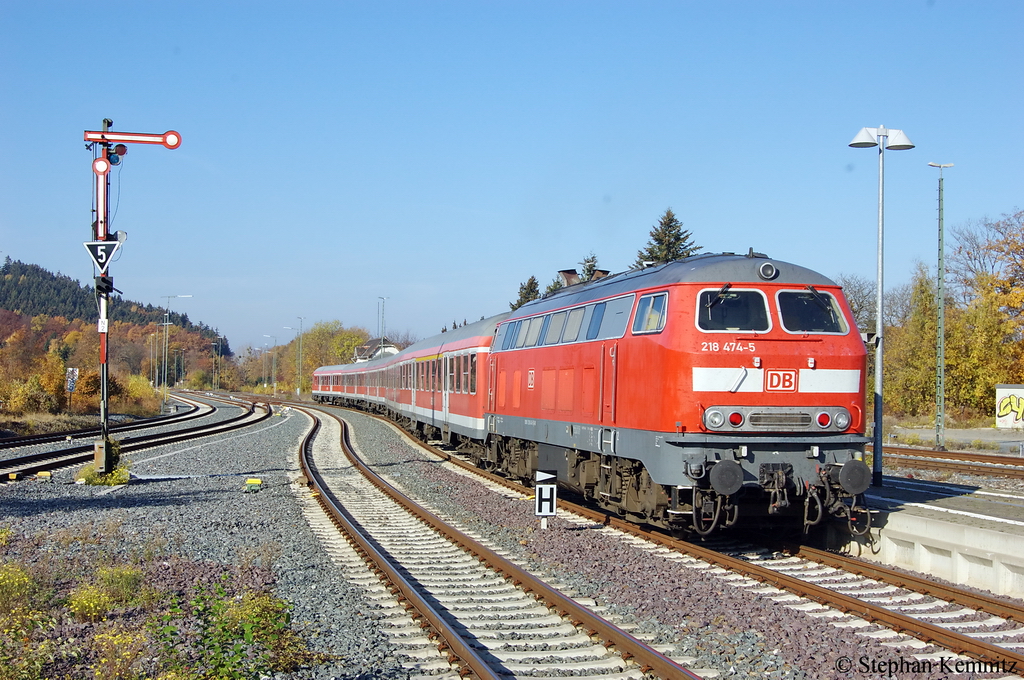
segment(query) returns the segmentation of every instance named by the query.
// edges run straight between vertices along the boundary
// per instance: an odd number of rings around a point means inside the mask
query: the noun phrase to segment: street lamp
[[[298,349],[296,375],[296,393],[297,397],[301,398],[302,374],[302,323],[305,317],[297,317],[300,321],[300,325],[298,329],[291,327],[282,327],[285,329],[297,331],[298,335]]]
[[[382,342],[384,337],[386,335],[385,312],[385,302],[388,298],[387,297],[379,296],[380,304],[379,334]]]
[[[273,345],[271,350],[272,354],[272,370],[271,374],[272,376],[271,380],[273,387],[273,393],[276,398],[276,344],[277,346],[276,336],[264,334],[264,336],[273,339]]]
[[[877,267],[875,361],[873,457],[872,484],[877,487],[882,487],[883,427],[883,334],[884,327],[883,306],[884,182],[884,150],[908,150],[915,147],[902,130],[888,129],[883,126],[876,128],[862,128],[848,146],[857,148],[879,147],[878,221],[877,252]]]
[[[214,342],[208,343],[215,348],[215,353],[213,359],[213,376],[211,382],[212,389],[216,390],[219,386],[218,371],[218,363],[220,355],[220,339],[219,338]]]
[[[161,408],[162,413],[166,405],[167,397],[167,369],[169,333],[168,328],[171,324],[169,320],[170,308],[169,310],[170,299],[175,298],[189,298],[194,297],[190,294],[185,295],[176,295],[160,296],[167,300],[165,307],[166,310],[164,316],[165,320],[163,324],[164,328],[163,365],[162,379],[163,387],[163,396]]]
[[[936,366],[937,370],[936,379],[936,449],[945,451],[944,392],[945,357],[944,336],[944,313],[945,301],[944,282],[945,276],[944,253],[943,180],[942,169],[952,167],[954,164],[939,164],[928,162],[929,167],[939,168],[938,195],[938,260],[937,283],[937,353]]]

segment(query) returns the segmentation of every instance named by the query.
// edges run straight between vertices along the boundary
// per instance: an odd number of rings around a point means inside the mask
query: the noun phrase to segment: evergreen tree
[[[535,276],[531,276],[526,282],[520,285],[519,294],[519,298],[514,302],[510,304],[510,309],[514,311],[525,304],[540,297],[539,286],[538,282]]]
[[[547,286],[544,292],[544,297],[545,297],[559,290],[564,287],[560,277],[555,277]]]
[[[691,232],[682,228],[682,224],[676,217],[671,209],[666,209],[658,224],[652,228],[647,246],[638,252],[634,268],[643,268],[646,263],[662,263],[689,257],[699,252],[703,247],[693,244]]]
[[[581,267],[580,279],[582,283],[592,280],[598,266],[598,258],[592,250],[582,261],[578,263]]]

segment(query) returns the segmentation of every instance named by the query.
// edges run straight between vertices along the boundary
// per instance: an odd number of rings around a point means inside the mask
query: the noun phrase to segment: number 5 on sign
[[[122,243],[119,241],[96,241],[92,242],[83,242],[100,274],[104,275],[114,255]]]

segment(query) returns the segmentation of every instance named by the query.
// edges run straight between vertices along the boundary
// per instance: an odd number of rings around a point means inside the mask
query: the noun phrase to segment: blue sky
[[[112,227],[130,235],[110,271],[127,298],[163,306],[166,295],[192,294],[171,307],[221,330],[235,348],[295,337],[282,327],[336,319],[377,332],[379,297],[386,297],[387,329],[425,337],[452,323],[505,311],[529,275],[545,284],[592,251],[613,272],[629,267],[662,212],[670,206],[706,252],[758,250],[823,272],[876,276],[878,153],[847,146],[862,126],[903,129],[918,148],[885,154],[886,287],[908,281],[916,262],[936,263],[936,163],[955,163],[945,174],[946,228],[1024,207],[1024,76],[1018,41],[1024,18],[1022,2],[789,2],[417,1],[401,2],[18,2],[0,1],[0,142],[5,150],[0,176],[0,253],[87,281],[93,272],[82,242],[91,239],[92,156],[81,137],[108,116],[118,131],[182,133],[180,149],[135,145],[111,178]]]

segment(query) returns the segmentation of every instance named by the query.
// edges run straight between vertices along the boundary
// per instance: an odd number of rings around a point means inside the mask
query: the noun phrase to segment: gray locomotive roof
[[[828,286],[838,285],[826,277],[810,269],[752,252],[746,255],[727,253],[700,255],[638,270],[631,270],[593,281],[563,288],[545,297],[523,305],[512,314],[513,318],[523,317],[634,291],[678,283],[703,282],[723,284],[728,282],[736,286],[742,283],[758,284],[765,282],[758,275],[759,267],[767,262],[773,264],[778,272],[770,283]]]
[[[333,370],[347,367],[350,368],[357,365],[362,369],[385,365],[396,359],[401,360],[404,355],[423,349],[429,349],[445,344],[452,344],[463,339],[481,336],[493,337],[496,328],[499,323],[509,316],[509,313],[504,313],[474,322],[450,331],[421,340],[411,345],[395,355],[356,364],[347,364],[336,366],[328,366],[320,368]]]

